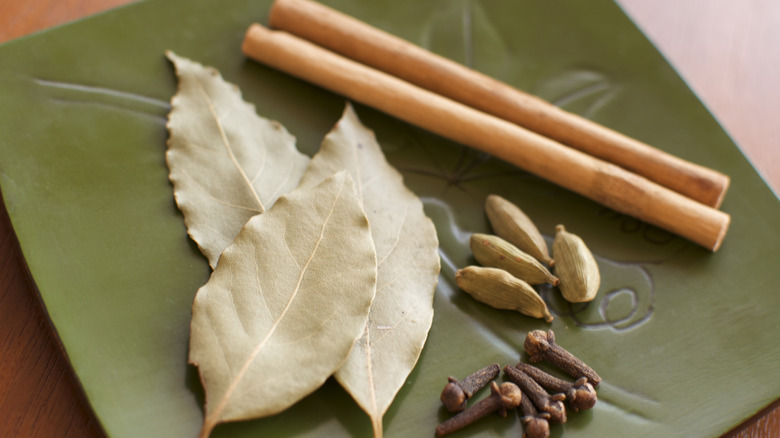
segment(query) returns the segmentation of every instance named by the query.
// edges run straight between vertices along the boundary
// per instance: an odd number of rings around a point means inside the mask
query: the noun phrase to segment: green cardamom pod
[[[543,237],[531,220],[519,207],[507,200],[497,195],[489,195],[486,200],[485,208],[488,219],[496,235],[511,243],[521,250],[531,255],[545,265],[552,267],[554,263],[550,257],[547,244]]]
[[[470,248],[477,261],[484,266],[499,268],[530,284],[550,283],[558,286],[559,279],[550,273],[548,269],[532,256],[503,239],[497,236],[477,233],[472,235],[470,241]]]
[[[538,318],[544,318],[546,322],[551,322],[553,318],[546,305],[537,292],[527,283],[515,277],[502,269],[488,267],[470,266],[456,271],[456,282],[459,287],[478,301],[498,309],[514,310],[531,317]]]
[[[553,244],[553,254],[555,258],[555,271],[560,281],[559,287],[564,298],[571,303],[589,302],[595,298],[600,286],[600,275],[598,266],[592,254],[580,237],[566,231],[563,225],[557,225],[556,234]]]

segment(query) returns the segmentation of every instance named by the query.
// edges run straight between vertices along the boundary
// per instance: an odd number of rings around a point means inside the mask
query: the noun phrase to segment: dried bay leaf
[[[376,286],[376,255],[367,220],[348,173],[340,172],[316,186],[297,190],[279,199],[272,209],[251,219],[226,249],[206,285],[198,290],[193,306],[189,360],[198,367],[206,395],[205,417],[201,436],[207,436],[218,423],[267,416],[280,412],[315,390],[344,363],[356,339],[363,333]]]
[[[377,255],[377,290],[364,334],[356,343],[345,365],[335,374],[336,378],[371,418],[375,436],[382,436],[382,418],[417,362],[432,324],[433,312],[432,302],[440,268],[437,234],[433,222],[425,215],[421,200],[404,185],[401,174],[387,162],[373,132],[362,124],[349,103],[342,117],[334,128],[325,138],[318,153],[313,158],[301,182],[301,187],[311,187],[337,170],[346,169],[352,176],[370,224]]]
[[[337,126],[324,140],[320,153],[307,169],[308,158],[296,151],[293,138],[281,125],[256,116],[253,106],[243,101],[238,88],[224,81],[216,71],[168,52],[179,79],[179,90],[173,100],[168,125],[170,136],[167,158],[177,203],[184,215],[188,231],[215,268],[211,279],[196,295],[191,325],[190,362],[198,366],[207,396],[202,436],[206,436],[221,422],[261,417],[281,412],[320,386],[332,373],[370,416],[376,436],[382,436],[382,418],[418,360],[434,317],[432,303],[439,272],[438,241],[433,223],[425,216],[420,200],[404,186],[401,175],[387,163],[372,132],[362,125],[349,104]],[[300,189],[279,199],[300,182]]]
[[[166,156],[177,205],[183,213],[188,233],[208,259],[212,268],[216,266],[221,253],[230,243],[249,218],[270,208],[279,196],[289,192],[297,186],[309,160],[295,148],[295,139],[281,124],[258,116],[253,105],[243,101],[239,88],[223,80],[216,70],[176,55],[170,51],[165,53],[175,67],[179,84],[177,93],[172,99],[167,126],[169,131],[168,149]]]

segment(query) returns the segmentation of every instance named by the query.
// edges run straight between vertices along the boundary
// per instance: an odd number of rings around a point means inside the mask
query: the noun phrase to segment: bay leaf
[[[352,176],[369,221],[377,255],[377,291],[363,336],[357,341],[345,365],[335,374],[336,378],[370,417],[375,436],[382,436],[382,418],[418,360],[432,323],[433,315],[432,302],[440,268],[437,234],[433,222],[425,215],[421,200],[404,185],[402,175],[388,163],[372,131],[363,125],[349,103],[334,129],[325,137],[320,150],[313,158],[300,186],[309,188],[337,170],[346,169]]]
[[[169,135],[166,157],[177,205],[183,214],[188,233],[208,259],[212,268],[216,266],[220,255],[249,218],[270,208],[277,198],[297,187],[309,159],[296,149],[294,137],[279,123],[258,116],[253,105],[244,101],[238,87],[225,81],[217,71],[168,51],[166,55],[174,63],[179,86],[172,100],[167,126]]]
[[[206,395],[205,417],[201,436],[207,436],[218,423],[268,416],[280,412],[315,390],[344,363],[356,339],[363,333],[376,285],[376,255],[367,220],[348,173],[340,172],[314,187],[296,190],[281,198],[266,213],[252,217],[225,251],[207,283],[197,291],[192,310],[189,362],[197,366]]]

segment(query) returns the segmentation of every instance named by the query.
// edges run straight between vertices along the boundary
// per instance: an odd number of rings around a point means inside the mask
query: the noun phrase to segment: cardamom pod
[[[502,269],[488,267],[470,266],[456,271],[456,281],[459,287],[477,300],[497,309],[515,310],[525,315],[537,318],[544,318],[548,323],[554,319],[543,300],[538,294],[528,283],[513,276]]]
[[[600,284],[600,275],[598,266],[592,254],[580,237],[566,231],[564,225],[557,225],[556,234],[553,244],[553,254],[556,260],[555,271],[560,281],[559,287],[564,298],[571,303],[587,302],[593,300],[597,294]]]
[[[548,247],[543,237],[531,220],[513,203],[497,195],[489,195],[486,200],[485,208],[488,219],[496,235],[511,243],[523,251],[529,254],[545,265],[552,267],[555,262],[550,258]]]
[[[477,233],[472,235],[470,241],[470,248],[477,261],[484,266],[499,268],[530,284],[550,283],[557,286],[560,280],[551,274],[549,270],[533,257],[500,237],[491,235]]]

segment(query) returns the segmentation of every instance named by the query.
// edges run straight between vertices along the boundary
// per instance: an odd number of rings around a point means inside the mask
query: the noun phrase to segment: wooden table
[[[777,193],[780,192],[780,74],[780,2],[773,0],[617,0],[675,66]],[[0,202],[0,360],[0,437],[100,437],[104,436],[55,338],[23,259],[4,206]],[[0,0],[0,43],[126,3],[132,0]],[[774,403],[725,436],[732,438],[780,436],[780,401]]]

